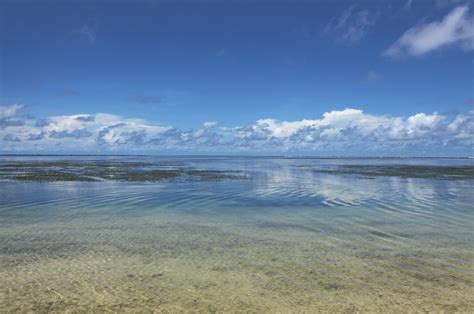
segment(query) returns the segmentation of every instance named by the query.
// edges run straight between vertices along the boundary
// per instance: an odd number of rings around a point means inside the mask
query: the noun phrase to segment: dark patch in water
[[[228,171],[197,169],[193,169],[187,166],[183,163],[169,162],[150,163],[138,162],[104,161],[35,161],[20,162],[0,162],[0,179],[4,179],[28,182],[41,182],[72,181],[89,182],[109,180],[116,181],[151,182],[173,179],[198,180],[213,181],[235,179],[248,179],[250,176],[239,171]]]
[[[418,178],[441,179],[451,180],[456,179],[469,180],[474,179],[474,166],[459,166],[455,167],[449,166],[426,166],[404,165],[376,165],[372,166],[364,165],[343,165],[335,167],[316,169],[310,169],[313,171],[319,173],[333,174],[338,175],[342,174],[353,175],[361,175],[369,178],[373,178],[377,176],[393,176],[405,178]]]

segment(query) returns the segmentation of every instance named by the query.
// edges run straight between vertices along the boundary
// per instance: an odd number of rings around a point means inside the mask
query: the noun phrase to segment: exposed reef
[[[79,181],[83,182],[106,181],[121,181],[152,182],[170,179],[203,180],[214,180],[248,179],[250,176],[239,171],[227,171],[196,169],[182,163],[176,162],[149,162],[102,161],[5,161],[0,161],[0,179],[31,182]]]
[[[417,178],[438,179],[451,180],[455,179],[470,180],[474,179],[474,166],[430,166],[408,165],[342,165],[337,167],[325,168],[307,168],[310,170],[318,173],[322,173],[338,175],[357,175],[370,177],[381,176],[391,176],[407,178]]]

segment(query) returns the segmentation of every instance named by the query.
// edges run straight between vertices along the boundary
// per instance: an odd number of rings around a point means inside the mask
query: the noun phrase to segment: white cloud
[[[266,132],[271,136],[278,138],[285,138],[289,137],[293,135],[300,130],[306,127],[312,127],[318,120],[306,120],[306,119],[299,121],[287,121],[279,122],[273,119],[259,119],[253,127],[256,132],[258,130]]]
[[[203,126],[206,128],[210,128],[215,126],[219,124],[218,123],[217,121],[207,121],[203,123]]]
[[[462,139],[466,139],[471,141],[471,146],[474,139],[474,111],[470,110],[469,114],[461,114],[457,116],[448,126],[448,131],[452,133],[454,137]]]
[[[73,131],[79,129],[84,128],[90,125],[94,124],[94,115],[79,114],[81,115],[61,116],[56,116],[49,118],[50,123],[44,127],[44,130],[48,132],[52,132]]]
[[[431,115],[423,113],[419,113],[407,118],[380,116],[365,114],[362,110],[347,108],[346,109],[333,111],[324,113],[322,119],[293,121],[277,121],[273,119],[268,119],[258,120],[256,124],[251,127],[252,132],[246,134],[247,138],[252,137],[257,133],[264,134],[269,138],[273,138],[283,140],[298,138],[299,143],[322,141],[342,141],[366,138],[367,137],[378,140],[404,140],[420,138],[428,134],[433,134],[438,126],[445,118],[435,113]]]
[[[474,112],[468,112],[451,118],[435,113],[431,114],[421,113],[406,117],[396,117],[368,114],[359,109],[350,108],[325,112],[321,118],[290,121],[281,121],[269,118],[258,120],[253,124],[228,128],[213,121],[204,122],[200,129],[182,130],[169,126],[163,126],[140,119],[133,119],[105,113],[48,117],[42,124],[33,119],[21,120],[17,115],[22,106],[10,106],[1,110],[2,116],[8,120],[0,130],[0,148],[3,152],[14,151],[56,151],[59,144],[62,152],[99,152],[118,151],[131,152],[135,151],[146,152],[191,152],[204,151],[208,152],[239,151],[251,153],[262,152],[306,151],[315,153],[340,152],[356,154],[360,152],[371,153],[389,152],[393,153],[408,152],[416,153],[422,149],[437,152],[443,147],[447,147],[448,152],[454,150],[468,152],[472,151],[472,135],[474,127]]]
[[[407,0],[404,6],[403,5],[403,10],[407,11],[411,9],[413,1],[414,0]]]
[[[5,119],[13,117],[21,110],[25,107],[23,104],[12,104],[14,105],[4,106],[0,106],[0,119]]]
[[[4,106],[0,106],[0,130],[9,127],[16,127],[21,126],[25,123],[24,122],[16,117],[17,115],[25,106],[21,104],[12,104],[14,105]]]
[[[469,6],[459,6],[454,9],[440,21],[433,22],[416,26],[409,29],[393,44],[389,48],[385,50],[383,54],[390,57],[397,57],[407,55],[419,56],[445,47],[452,46],[459,47],[465,50],[474,50],[474,18],[469,14]]]
[[[372,70],[368,72],[364,80],[362,81],[365,83],[373,83],[383,81],[384,77],[384,76]]]
[[[89,19],[78,31],[79,34],[91,44],[94,44],[95,41],[97,36],[98,20],[95,18],[89,18]]]
[[[332,18],[325,27],[324,32],[335,36],[337,42],[351,45],[359,42],[375,24],[379,14],[371,12],[368,10],[360,10],[356,11],[353,5],[342,12],[340,16]]]

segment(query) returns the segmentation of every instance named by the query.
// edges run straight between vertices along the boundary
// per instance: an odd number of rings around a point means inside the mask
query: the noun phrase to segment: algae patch
[[[190,167],[184,163],[162,162],[157,163],[135,162],[109,161],[32,161],[4,162],[0,161],[0,179],[28,182],[43,182],[70,181],[89,182],[109,180],[110,181],[152,182],[164,180],[178,179],[189,180],[205,180],[210,181],[241,179],[248,179],[249,176],[239,171],[228,171],[197,169]]]
[[[337,175],[357,175],[369,177],[382,176],[391,176],[407,178],[420,178],[435,179],[454,180],[452,179],[470,180],[474,179],[474,166],[429,166],[407,165],[340,165],[342,166],[315,169],[311,168],[309,170],[317,173],[321,173]]]

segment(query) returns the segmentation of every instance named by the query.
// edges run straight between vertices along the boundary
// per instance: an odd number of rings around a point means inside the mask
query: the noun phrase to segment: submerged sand
[[[444,248],[442,254],[432,248],[410,248],[389,239],[376,245],[364,240],[350,242],[301,228],[288,228],[284,231],[281,227],[256,228],[226,224],[178,222],[172,217],[163,216],[158,220],[145,218],[97,223],[86,221],[79,223],[35,224],[25,228],[9,228],[2,230],[3,248],[0,257],[0,290],[1,310],[7,312],[32,311],[36,312],[65,311],[81,312],[130,311],[187,312],[398,312],[425,311],[470,312],[474,307],[473,284],[472,251]]]

